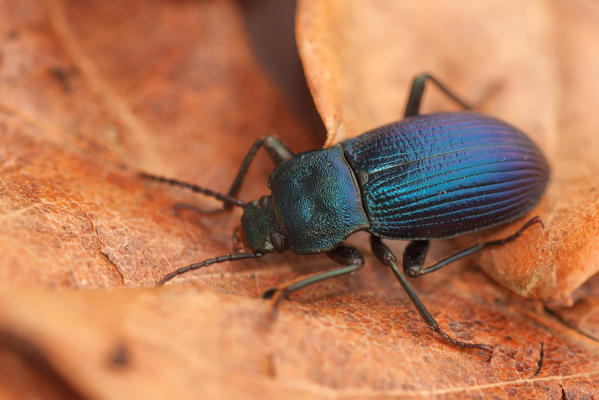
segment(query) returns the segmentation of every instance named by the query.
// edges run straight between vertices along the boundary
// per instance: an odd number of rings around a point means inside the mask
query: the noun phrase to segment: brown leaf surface
[[[334,284],[328,287],[328,295],[306,303],[285,304],[276,324],[269,324],[266,318],[267,306],[263,301],[193,288],[171,287],[163,289],[87,292],[64,291],[59,293],[12,290],[3,292],[0,301],[0,325],[10,328],[10,335],[0,335],[0,349],[22,352],[23,347],[43,356],[56,374],[85,396],[93,398],[164,398],[170,395],[176,398],[266,398],[319,398],[323,396],[348,398],[382,396],[405,398],[437,397],[442,398],[559,398],[561,384],[573,395],[593,392],[599,384],[599,367],[596,355],[596,343],[572,332],[549,318],[541,316],[520,300],[510,299],[505,290],[491,284],[479,272],[467,271],[459,277],[446,275],[420,288],[445,325],[461,338],[491,342],[497,346],[493,360],[489,364],[479,357],[450,348],[431,335],[402,294],[389,288],[383,290],[386,302],[380,302],[380,292]],[[539,339],[545,342],[545,358],[540,375],[533,377],[540,351]],[[15,384],[0,381],[5,389]],[[16,340],[25,344],[15,348]],[[344,295],[350,289],[353,296]]]
[[[34,0],[0,4],[0,253],[0,398],[275,398],[367,397],[510,398],[560,398],[562,385],[572,398],[599,388],[599,365],[593,307],[544,311],[539,303],[516,296],[465,264],[415,282],[415,287],[443,327],[458,338],[495,345],[495,355],[489,364],[482,355],[451,349],[430,332],[389,272],[367,255],[367,266],[357,274],[309,288],[283,303],[276,322],[267,322],[268,304],[258,298],[264,290],[292,277],[330,267],[332,262],[323,256],[274,255],[258,261],[221,265],[180,278],[190,285],[153,289],[154,284],[167,270],[230,251],[230,234],[239,221],[239,213],[203,218],[190,213],[173,217],[172,204],[184,200],[206,208],[217,205],[211,200],[137,178],[136,170],[177,177],[225,192],[245,152],[256,138],[275,132],[295,150],[318,147],[317,141],[296,122],[252,55],[237,4],[231,1],[119,1]],[[264,194],[271,164],[261,156],[243,188],[244,200]],[[592,304],[599,291],[591,282],[578,295]],[[368,255],[367,236],[358,235],[351,241]],[[545,344],[543,367],[535,377],[541,341]],[[450,250],[447,245],[434,250],[436,257]],[[399,253],[403,244],[392,243]]]
[[[301,1],[297,20],[298,44],[311,89],[328,131],[328,146],[401,117],[411,78],[417,73],[430,71],[467,99],[478,105],[477,109],[509,121],[529,133],[544,150],[552,166],[552,179],[543,202],[528,216],[540,215],[545,224],[545,230],[533,229],[526,234],[526,239],[482,254],[478,259],[481,266],[495,279],[523,296],[568,302],[572,292],[599,269],[599,199],[596,189],[599,161],[599,117],[593,107],[599,100],[599,82],[596,72],[599,67],[599,3],[586,0],[567,2],[540,0],[508,4],[502,1],[441,2],[380,1],[374,2],[333,0],[320,2]],[[424,102],[425,112],[456,108],[433,89]],[[493,233],[495,237],[504,237],[515,230],[520,221]]]
[[[4,41],[2,89],[2,156],[4,225],[0,228],[8,267],[1,271],[2,282],[84,287],[105,287],[151,285],[166,271],[207,253],[218,254],[229,250],[232,227],[224,227],[220,233],[198,235],[205,227],[172,216],[172,204],[192,197],[183,193],[167,198],[159,196],[166,188],[137,179],[135,170],[144,170],[195,182],[210,182],[215,190],[226,191],[243,156],[254,140],[268,132],[275,132],[296,147],[310,147],[310,139],[292,119],[250,55],[238,10],[230,3],[219,4],[157,1],[151,8],[143,2],[130,1],[130,11],[136,18],[123,14],[121,3],[50,1],[41,7],[10,2],[3,6]],[[264,177],[272,166],[263,160],[256,168],[261,177],[244,187],[249,199],[265,192]],[[212,201],[200,198],[206,208],[215,207]],[[210,221],[227,222],[231,219],[215,218]],[[213,22],[219,20],[228,22],[225,27]]]

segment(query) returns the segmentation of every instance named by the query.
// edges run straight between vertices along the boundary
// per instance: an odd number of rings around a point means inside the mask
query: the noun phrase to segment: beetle
[[[269,253],[290,250],[299,254],[326,254],[341,266],[335,269],[303,276],[265,292],[263,298],[271,298],[272,312],[284,297],[309,285],[359,270],[365,264],[361,253],[354,247],[343,244],[344,240],[357,231],[369,231],[372,251],[379,261],[390,268],[428,325],[450,344],[463,348],[477,348],[492,354],[492,347],[484,344],[462,342],[444,332],[419,298],[406,277],[422,276],[489,247],[502,245],[518,238],[525,230],[541,221],[538,216],[530,219],[515,233],[503,239],[480,243],[453,254],[425,268],[424,263],[430,240],[445,239],[505,224],[522,217],[536,205],[545,190],[550,174],[549,166],[541,151],[531,139],[515,127],[492,117],[469,111],[419,114],[420,105],[427,81],[468,111],[470,107],[431,74],[423,73],[413,79],[403,119],[377,128],[331,147],[295,155],[281,142],[272,136],[257,140],[247,154],[228,193],[224,194],[176,180],[143,173],[146,178],[190,189],[223,201],[223,207],[212,212],[227,210],[235,206],[243,208],[240,233],[249,252],[228,254],[180,268],[166,275],[159,281],[160,285],[180,274],[216,263],[261,257]],[[263,147],[276,165],[268,180],[270,194],[247,203],[236,198],[249,166],[258,150]],[[395,256],[382,239],[411,240],[403,254],[403,274],[397,265]],[[196,208],[183,204],[176,207]]]

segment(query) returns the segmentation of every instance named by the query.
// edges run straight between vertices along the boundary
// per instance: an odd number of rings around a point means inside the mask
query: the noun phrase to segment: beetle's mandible
[[[357,249],[343,244],[345,238],[358,231],[369,231],[372,250],[379,261],[391,269],[429,326],[451,344],[465,348],[477,348],[492,353],[490,345],[462,342],[446,334],[427,310],[396,263],[396,257],[381,239],[411,240],[403,255],[403,272],[410,277],[421,276],[488,247],[502,245],[517,238],[530,226],[541,222],[538,217],[531,218],[514,234],[501,240],[480,243],[451,255],[429,266],[423,266],[430,239],[444,239],[508,223],[522,216],[532,209],[543,194],[549,178],[549,166],[541,151],[530,138],[509,124],[476,112],[451,112],[420,115],[419,109],[426,82],[430,82],[465,109],[471,108],[430,74],[421,74],[414,78],[404,114],[404,119],[375,129],[331,147],[295,155],[275,137],[260,139],[250,148],[227,195],[176,180],[145,174],[144,177],[187,188],[216,198],[225,204],[220,211],[242,206],[241,231],[248,252],[225,255],[181,268],[165,276],[159,285],[184,272],[221,262],[261,257],[268,253],[289,250],[301,254],[325,253],[342,267],[299,278],[263,293],[265,298],[271,298],[273,312],[284,297],[308,285],[356,271],[363,266],[363,257]],[[247,203],[235,198],[251,162],[261,146],[265,149],[276,166],[268,181],[271,194]],[[187,204],[179,207],[196,208]]]

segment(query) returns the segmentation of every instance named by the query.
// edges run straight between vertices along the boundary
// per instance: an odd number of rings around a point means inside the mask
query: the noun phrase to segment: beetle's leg
[[[319,272],[307,275],[301,276],[285,283],[279,287],[270,289],[263,293],[263,298],[271,299],[271,316],[275,313],[278,305],[282,299],[294,292],[307,286],[332,278],[351,273],[361,268],[364,262],[362,255],[355,247],[341,245],[326,253],[327,255],[335,261],[345,266],[325,272]]]
[[[252,161],[260,148],[263,146],[276,166],[285,160],[291,158],[293,154],[280,140],[273,136],[267,136],[267,137],[256,140],[247,153],[227,194],[228,196],[235,197],[238,193]],[[232,204],[224,203],[222,207],[210,210],[203,210],[195,206],[184,203],[177,203],[175,206],[175,215],[181,208],[190,209],[202,214],[215,214],[232,209]]]
[[[542,221],[537,215],[524,224],[517,232],[503,239],[480,243],[455,253],[438,261],[430,266],[423,267],[424,261],[428,247],[428,241],[412,241],[406,248],[404,252],[403,263],[404,271],[408,277],[416,277],[439,270],[439,269],[463,258],[476,253],[488,247],[499,246],[510,242],[516,239],[523,234],[525,230],[537,223],[542,225]]]
[[[542,340],[540,343],[540,348],[539,359],[537,362],[537,367],[535,371],[532,376],[534,377],[538,375],[541,370],[543,364],[544,356],[544,344]]]
[[[263,146],[276,166],[283,161],[292,157],[293,153],[278,139],[273,136],[267,136],[267,137],[256,140],[247,153],[227,194],[226,197],[235,198],[247,173],[249,167],[259,149]],[[224,201],[223,207],[211,210],[203,210],[195,206],[184,203],[178,203],[174,206],[176,215],[179,209],[190,209],[199,213],[206,214],[214,214],[231,209],[235,203]],[[214,192],[183,182],[172,179],[169,179],[144,173],[141,175],[146,178],[168,183],[172,185],[190,188],[195,187],[200,192],[216,197],[212,193]]]
[[[236,197],[240,189],[242,183],[246,175],[250,165],[260,147],[264,147],[270,157],[277,167],[281,162],[291,158],[293,154],[286,145],[283,144],[280,140],[273,136],[267,136],[267,137],[256,140],[245,157],[239,169],[230,189],[227,193],[229,196]],[[212,210],[200,211],[205,214],[210,214],[228,210],[232,207],[230,204],[225,203],[222,208]]]
[[[472,107],[466,102],[456,95],[443,84],[433,76],[427,73],[423,73],[418,75],[413,79],[409,95],[404,114],[404,117],[409,117],[419,115],[421,102],[424,93],[426,81],[429,81],[434,84],[446,95],[465,109],[471,109]]]
[[[493,348],[489,345],[463,342],[453,338],[442,330],[434,318],[426,308],[419,298],[412,287],[396,265],[396,257],[386,245],[377,237],[371,234],[371,245],[373,252],[380,262],[391,268],[394,274],[400,283],[423,318],[430,327],[452,345],[463,348],[473,348],[480,349],[489,353],[489,360],[492,355]]]
[[[277,166],[283,161],[292,157],[293,153],[278,139],[273,136],[267,136],[267,137],[256,140],[249,150],[243,161],[231,186],[227,194],[234,197],[237,195],[251,163],[260,147],[264,147],[276,166]],[[228,209],[226,204],[224,209]]]

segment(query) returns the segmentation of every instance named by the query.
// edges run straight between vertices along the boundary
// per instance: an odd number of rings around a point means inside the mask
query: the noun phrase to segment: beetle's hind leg
[[[362,255],[355,247],[341,245],[326,253],[327,255],[335,261],[345,266],[325,272],[319,272],[307,275],[301,276],[285,283],[281,286],[267,290],[262,296],[266,299],[271,299],[271,317],[275,314],[280,301],[290,294],[307,286],[332,278],[351,273],[359,269],[363,266],[364,262]]]
[[[489,353],[489,359],[491,358],[493,350],[491,346],[483,344],[469,343],[463,342],[453,338],[442,330],[434,318],[426,308],[419,298],[412,287],[396,265],[396,257],[386,245],[377,237],[371,234],[371,245],[373,252],[380,262],[391,268],[394,274],[402,286],[421,315],[429,326],[449,343],[455,346],[463,348],[473,348],[482,350]]]
[[[503,239],[480,243],[455,253],[438,261],[430,266],[425,267],[423,266],[429,245],[429,241],[423,240],[412,241],[405,249],[403,259],[403,266],[405,274],[410,277],[417,277],[432,272],[436,271],[446,266],[463,258],[476,253],[486,248],[503,245],[515,240],[519,237],[529,228],[537,223],[543,225],[541,220],[537,215],[529,220],[515,233]]]
[[[451,99],[465,109],[471,109],[472,107],[449,89],[442,83],[432,75],[427,73],[423,73],[418,75],[413,79],[409,95],[404,114],[404,117],[416,116],[420,114],[420,107],[427,81],[431,82],[440,90]]]

